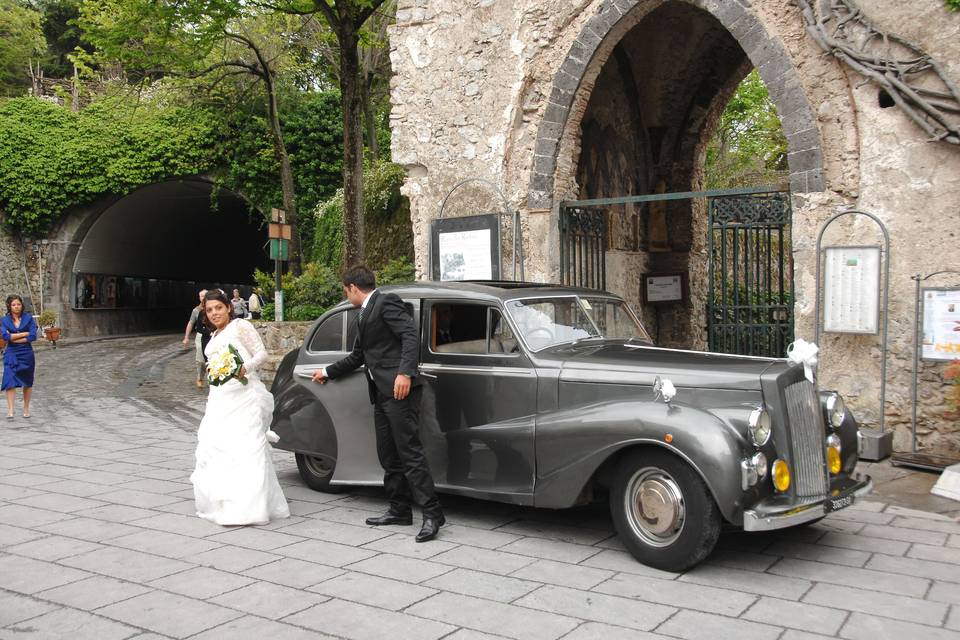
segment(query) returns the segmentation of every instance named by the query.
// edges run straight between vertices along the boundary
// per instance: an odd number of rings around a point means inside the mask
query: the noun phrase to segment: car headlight
[[[750,436],[754,444],[758,447],[764,446],[770,439],[772,422],[768,412],[762,407],[757,407],[750,415],[748,422]]]
[[[842,459],[841,454],[842,450],[840,438],[835,434],[830,434],[826,440],[826,446],[827,460],[830,473],[836,475],[842,470]]]
[[[826,408],[830,425],[834,428],[839,428],[843,422],[846,411],[844,402],[837,393],[832,393],[827,399],[826,404]]]
[[[781,493],[785,492],[789,489],[791,482],[791,474],[787,463],[781,459],[776,459],[772,466],[772,479],[775,489]]]
[[[768,462],[766,457],[762,452],[758,452],[752,457],[751,461],[752,465],[760,479],[764,478],[767,474],[768,470]]]

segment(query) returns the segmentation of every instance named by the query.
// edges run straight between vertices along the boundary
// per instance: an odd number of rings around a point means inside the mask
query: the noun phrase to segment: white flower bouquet
[[[246,385],[249,381],[240,374],[244,361],[238,350],[231,343],[224,348],[220,349],[208,358],[207,369],[207,378],[210,386],[220,386],[232,379],[238,380],[241,384]]]

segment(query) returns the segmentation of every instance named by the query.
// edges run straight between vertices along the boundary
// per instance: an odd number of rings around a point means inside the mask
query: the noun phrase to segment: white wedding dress
[[[277,479],[266,434],[272,417],[274,399],[259,378],[257,371],[267,359],[267,353],[258,333],[251,323],[242,319],[234,319],[221,331],[214,334],[205,351],[208,357],[231,344],[237,349],[243,359],[248,384],[244,385],[234,378],[222,385],[210,387],[206,410],[199,427],[195,469],[191,477],[194,488],[196,515],[221,525],[267,524],[271,519],[285,518],[290,515],[287,503]]]

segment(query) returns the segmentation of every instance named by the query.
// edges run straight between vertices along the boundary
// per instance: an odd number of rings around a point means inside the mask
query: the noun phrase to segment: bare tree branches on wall
[[[897,106],[902,110],[933,139],[960,145],[960,91],[936,61],[918,47],[897,36],[883,32],[872,25],[852,0],[796,0],[803,13],[807,31],[822,48],[883,89]]]

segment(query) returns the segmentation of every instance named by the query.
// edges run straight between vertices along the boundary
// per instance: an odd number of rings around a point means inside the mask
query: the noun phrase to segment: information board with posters
[[[825,261],[823,289],[823,321],[824,331],[838,333],[879,334],[879,313],[881,248],[877,246],[836,246],[825,248]]]
[[[960,359],[960,288],[924,288],[921,292],[922,299],[923,329],[921,354],[924,360],[949,360]]]
[[[499,216],[494,214],[438,219],[432,222],[431,255],[431,271],[433,280],[447,281],[470,280],[496,280],[500,278],[500,255]]]

